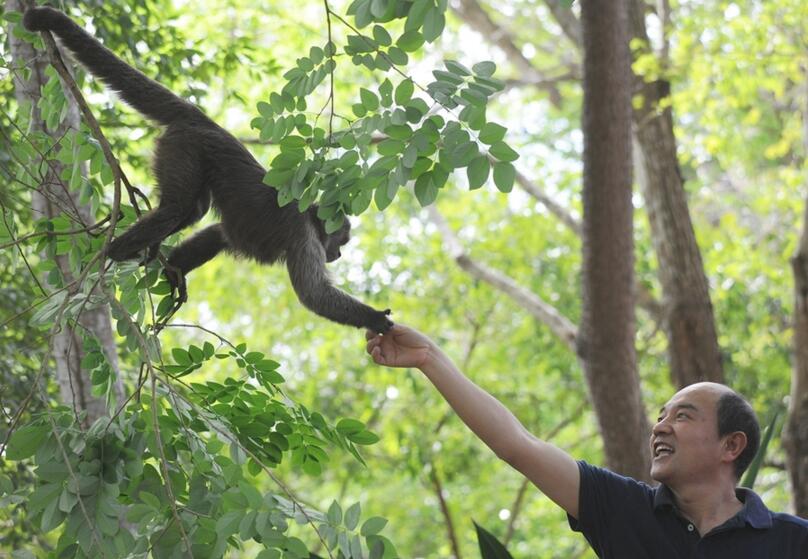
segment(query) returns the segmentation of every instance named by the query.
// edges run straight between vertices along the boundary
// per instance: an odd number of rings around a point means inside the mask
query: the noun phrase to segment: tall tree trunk
[[[649,479],[650,458],[647,442],[649,426],[642,403],[634,342],[635,334],[633,256],[631,128],[631,82],[627,0],[582,0],[581,5],[584,53],[584,98],[583,121],[584,144],[583,227],[583,308],[579,347],[604,442],[607,464],[614,471],[640,479]]]
[[[689,213],[683,180],[678,163],[671,108],[659,106],[670,94],[670,84],[663,80],[648,83],[638,76],[634,85],[642,100],[642,105],[634,109],[633,114],[641,167],[640,180],[651,230],[652,241],[657,257],[665,311],[664,327],[668,341],[668,356],[672,380],[679,387],[705,380],[723,383],[723,372],[715,325],[715,320],[702,259]],[[645,21],[644,0],[630,0],[632,37],[648,43]]]
[[[89,424],[107,413],[105,401],[92,395],[90,379],[82,372],[80,364],[84,355],[82,337],[74,326],[60,330],[55,336],[53,347],[53,357],[56,367],[56,375],[62,403],[77,410],[87,412],[86,423]],[[17,38],[10,30],[14,23],[9,23],[9,40],[12,59],[16,68],[30,67],[30,79],[25,79],[21,70],[14,73],[15,96],[20,105],[29,103],[32,108],[31,131],[45,132],[56,138],[61,137],[68,128],[78,129],[80,124],[79,111],[75,101],[67,92],[68,115],[57,130],[47,130],[37,107],[42,88],[49,80],[44,71],[47,66],[47,54],[34,49],[32,45]],[[88,226],[94,221],[88,207],[80,204],[77,193],[70,192],[58,176],[61,170],[61,163],[53,161],[52,170],[38,192],[33,193],[32,206],[35,219],[56,217],[61,212],[60,207],[72,208]],[[114,370],[118,370],[117,356],[108,308],[104,306],[82,312],[80,325],[96,337]],[[73,280],[66,256],[57,256],[56,262],[64,277],[69,281]],[[26,6],[19,0],[6,0],[5,7],[6,11],[24,12]],[[119,378],[114,386],[119,403],[123,401],[125,395]]]
[[[796,253],[792,259],[792,265],[795,285],[794,314],[794,358],[790,399],[784,441],[787,457],[787,464],[791,479],[794,508],[797,515],[808,518],[808,198],[806,200],[801,237]],[[808,80],[807,78],[805,107],[803,112],[804,144],[808,150]],[[808,67],[806,75],[808,79]]]

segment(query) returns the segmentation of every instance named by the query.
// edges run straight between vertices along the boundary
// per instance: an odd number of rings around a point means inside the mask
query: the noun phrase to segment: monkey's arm
[[[316,314],[338,323],[366,328],[378,332],[386,332],[393,324],[387,317],[390,311],[379,311],[374,309],[345,293],[332,285],[325,266],[326,259],[324,250],[313,235],[307,235],[302,242],[288,251],[286,259],[291,282],[302,304]]]

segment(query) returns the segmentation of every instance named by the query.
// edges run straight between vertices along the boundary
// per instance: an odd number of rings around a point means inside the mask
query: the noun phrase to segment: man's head
[[[720,384],[704,382],[688,386],[676,393],[660,411],[659,418],[652,431],[650,440],[652,455],[651,477],[669,486],[675,486],[693,481],[703,481],[725,477],[738,481],[752,459],[759,445],[760,429],[753,410],[746,400],[728,387]]]

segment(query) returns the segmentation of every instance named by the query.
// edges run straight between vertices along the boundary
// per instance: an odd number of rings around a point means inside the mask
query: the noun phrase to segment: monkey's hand
[[[368,329],[378,333],[385,333],[391,329],[394,324],[388,317],[391,313],[390,308],[383,311],[374,311],[368,318],[367,322],[363,326]]]
[[[183,274],[181,269],[170,264],[165,264],[164,273],[171,287],[171,295],[177,300],[177,305],[181,305],[187,301],[187,288],[184,274]]]

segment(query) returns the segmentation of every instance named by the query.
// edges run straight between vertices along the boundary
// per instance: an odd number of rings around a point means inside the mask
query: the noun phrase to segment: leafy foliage
[[[380,210],[389,206],[401,187],[413,182],[416,198],[423,207],[434,202],[453,170],[467,168],[471,188],[477,188],[487,181],[492,160],[494,184],[503,192],[511,191],[515,173],[512,163],[519,155],[503,141],[505,128],[486,121],[486,108],[489,98],[504,88],[504,83],[492,77],[496,68],[493,62],[479,62],[470,69],[452,59],[444,62],[445,70],[433,70],[434,81],[419,89],[427,97],[415,96],[416,83],[398,69],[410,61],[407,54],[436,39],[445,25],[446,1],[419,0],[412,2],[355,0],[348,9],[359,30],[377,21],[368,35],[352,27],[342,51],[354,65],[381,72],[395,71],[403,76],[395,85],[389,77],[381,81],[376,89],[360,88],[358,101],[351,106],[354,119],[334,113],[333,84],[339,48],[331,41],[321,47],[314,47],[283,75],[286,85],[257,106],[260,115],[251,122],[262,139],[280,145],[280,153],[272,161],[264,182],[277,188],[281,205],[297,201],[301,211],[319,200],[318,216],[326,222],[327,232],[338,229],[346,215],[361,215],[373,200]],[[311,123],[306,112],[310,97],[329,75],[333,87],[325,105],[332,104],[327,126],[318,122],[325,106]],[[386,29],[378,24],[404,18],[404,32],[394,41]],[[334,116],[348,122],[347,128],[333,129]],[[446,112],[449,118],[438,115],[438,111]]]

